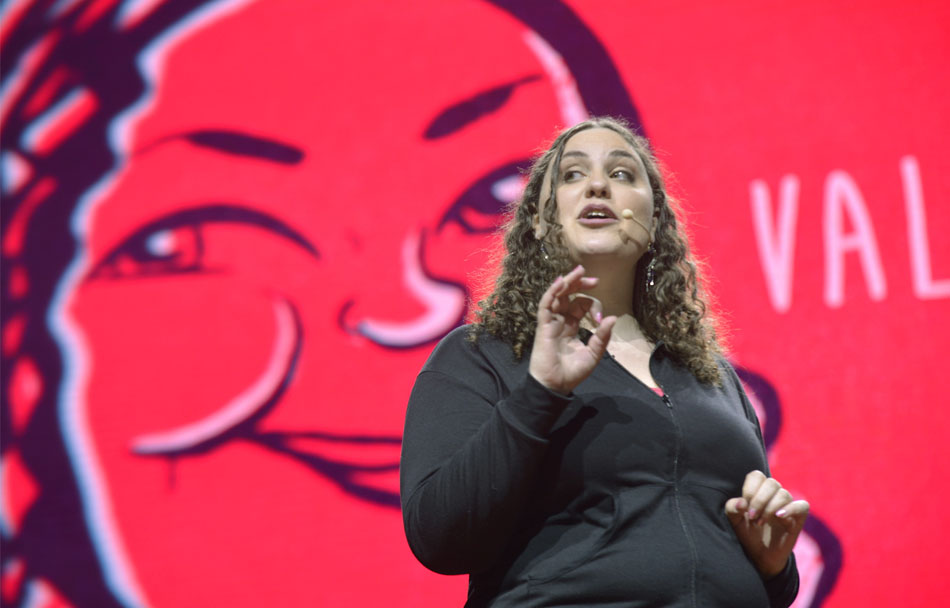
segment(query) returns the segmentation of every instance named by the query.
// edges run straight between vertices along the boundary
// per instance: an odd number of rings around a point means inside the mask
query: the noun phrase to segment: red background
[[[408,391],[433,343],[391,350],[344,331],[337,315],[410,321],[423,311],[402,280],[400,258],[406,235],[427,229],[426,267],[430,275],[474,288],[492,239],[436,223],[462,190],[486,171],[534,153],[564,122],[549,104],[548,81],[519,87],[493,123],[424,147],[417,127],[465,90],[470,93],[539,71],[520,39],[524,24],[473,1],[394,10],[385,3],[364,2],[355,9],[254,2],[217,17],[173,43],[156,76],[154,104],[139,108],[118,158],[172,133],[222,124],[301,138],[307,151],[306,172],[195,152],[177,140],[136,165],[120,164],[94,205],[56,212],[86,217],[76,256],[88,268],[115,248],[134,228],[200,200],[246,199],[303,233],[320,250],[320,266],[302,249],[246,226],[206,226],[203,234],[208,272],[134,280],[76,282],[63,306],[34,302],[24,314],[4,311],[4,384],[11,416],[4,419],[3,506],[5,553],[4,599],[33,588],[42,606],[84,603],[30,566],[31,556],[72,551],[71,541],[17,537],[43,486],[27,452],[37,436],[26,433],[43,392],[68,400],[40,359],[17,353],[16,324],[63,314],[77,323],[86,347],[88,419],[103,473],[143,604],[171,605],[461,605],[466,582],[429,573],[414,561],[406,546],[397,509],[359,499],[304,467],[271,468],[278,457],[242,442],[175,462],[131,456],[128,437],[200,418],[245,387],[265,364],[273,337],[273,303],[283,298],[298,308],[305,337],[299,369],[266,429],[304,428],[336,433],[398,437]],[[784,423],[770,454],[773,475],[810,505],[842,545],[841,572],[824,606],[931,606],[950,593],[943,547],[950,537],[944,479],[950,423],[943,377],[950,330],[950,166],[946,152],[950,6],[937,2],[794,3],[684,2],[567,2],[608,52],[666,169],[671,190],[682,202],[695,256],[701,260],[733,361],[766,377],[778,393]],[[781,180],[791,174],[800,184],[787,310],[770,298],[750,191],[757,179],[768,185],[774,228]],[[843,301],[829,302],[828,210],[841,202],[826,190],[834,171],[848,174],[870,219],[863,232],[846,211],[842,234],[862,233],[865,253],[877,251],[886,288],[874,296],[859,250],[843,254]],[[919,167],[933,298],[916,288],[901,159],[910,156]],[[360,462],[393,462],[394,449],[321,446],[315,452]],[[38,283],[27,262],[8,254],[3,287],[16,302],[16,268]],[[395,470],[366,482],[375,487],[394,488]],[[17,223],[5,220],[4,247],[10,253]],[[404,56],[402,76],[381,66]],[[54,331],[66,362],[76,356]],[[190,237],[183,229],[173,235],[180,247]]]

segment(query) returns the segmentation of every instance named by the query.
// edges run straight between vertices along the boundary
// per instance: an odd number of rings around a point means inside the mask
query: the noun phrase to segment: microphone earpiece
[[[634,215],[631,209],[624,209],[621,214],[624,219],[626,219],[630,220],[634,218]]]

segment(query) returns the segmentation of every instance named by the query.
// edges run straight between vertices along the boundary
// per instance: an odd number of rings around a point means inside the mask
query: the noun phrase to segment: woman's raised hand
[[[550,389],[563,394],[568,394],[590,374],[605,353],[616,318],[612,316],[603,318],[600,303],[595,299],[585,296],[570,297],[582,290],[592,288],[598,282],[596,277],[584,277],[584,266],[578,266],[564,277],[558,277],[542,296],[538,306],[536,331],[529,366],[529,373],[538,381]],[[581,320],[588,315],[597,325],[593,335],[585,346],[578,336]]]
[[[725,505],[725,511],[740,543],[762,577],[768,579],[782,571],[785,566],[809,513],[809,504],[803,500],[793,500],[792,495],[775,480],[756,470],[747,474],[742,489],[742,496],[729,499]]]

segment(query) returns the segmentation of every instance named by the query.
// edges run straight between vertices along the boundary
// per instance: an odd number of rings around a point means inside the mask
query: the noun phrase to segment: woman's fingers
[[[740,543],[755,565],[760,574],[767,579],[777,574],[784,567],[807,518],[810,505],[804,500],[792,500],[791,494],[774,479],[759,471],[752,471],[745,477],[741,496],[731,498],[726,501],[724,509]]]
[[[734,525],[742,521],[748,508],[748,504],[744,498],[739,497],[735,497],[728,500],[725,505],[725,512]]]
[[[556,278],[544,293],[540,299],[538,307],[539,315],[544,312],[558,312],[563,306],[561,298],[569,293],[571,289],[583,275],[584,269],[579,265],[566,275],[561,275]]]
[[[580,293],[566,293],[559,296],[555,297],[551,304],[551,310],[556,313],[567,315],[572,317],[578,321],[584,317],[595,303],[595,299]]]
[[[600,359],[606,351],[610,338],[613,327],[617,320],[617,316],[609,316],[601,320],[597,326],[591,339],[589,340],[588,345],[596,359]],[[596,313],[599,315],[602,313]]]
[[[790,492],[781,487],[777,480],[767,477],[759,471],[753,471],[748,474],[744,483],[742,496],[729,499],[725,505],[725,513],[735,525],[743,520],[760,523],[777,517],[786,527],[790,528],[803,523],[809,512],[809,502],[802,500],[794,500]]]
[[[552,305],[556,298],[556,294],[563,284],[564,277],[558,276],[544,293],[539,301],[538,310],[538,318],[539,322],[547,322],[550,318]]]
[[[744,496],[748,502],[749,506],[747,513],[748,521],[755,521],[765,512],[766,508],[781,488],[780,484],[775,480],[771,478],[767,478],[759,484],[753,494],[749,496],[744,493]]]
[[[557,302],[562,298],[578,288],[577,286],[583,276],[584,270],[582,266],[579,265],[565,275],[558,277],[545,293],[546,294],[550,292],[552,297],[550,304]]]
[[[742,488],[742,496],[747,499],[751,498],[755,493],[759,487],[768,477],[762,472],[758,470],[753,470],[747,474],[744,480]]]
[[[596,299],[582,292],[597,285],[597,277],[584,277],[585,268],[579,265],[568,273],[557,278],[544,293],[538,303],[536,332],[528,372],[536,379],[549,388],[566,394],[587,377],[603,356],[616,318],[612,316],[604,320],[602,304]],[[595,329],[594,335],[585,345],[578,335],[581,324],[586,317],[592,318]]]
[[[565,283],[570,284],[584,276],[585,270],[582,265],[578,265],[568,273],[565,277]]]
[[[595,327],[603,320],[603,306],[600,300],[592,296],[582,293],[576,293],[570,296],[571,302],[578,302],[583,308],[584,316],[586,316],[591,325]]]
[[[769,519],[788,504],[792,502],[792,496],[786,489],[779,487],[763,509],[760,515],[760,519]]]
[[[762,486],[769,478],[759,470],[754,470],[749,473],[745,477],[742,489],[742,497],[746,502],[746,517],[751,521],[758,515],[759,511],[764,505],[767,500],[763,502],[761,498],[757,503],[753,503],[753,499],[756,497]]]
[[[597,283],[598,279],[595,277],[588,277],[584,276],[586,271],[582,265],[579,265],[563,277],[564,279],[559,291],[556,295],[561,296],[566,296],[584,289],[592,287]]]
[[[792,529],[796,526],[802,526],[809,513],[810,507],[808,502],[804,500],[793,500],[780,508],[774,515],[783,522],[786,528]]]
[[[582,296],[578,296],[569,300],[565,314],[570,316],[574,320],[579,322],[582,319],[587,315],[593,303],[591,299]]]
[[[780,483],[773,478],[768,477],[760,471],[752,471],[746,477],[743,485],[742,496],[728,500],[726,509],[731,518],[737,515],[741,515],[751,522],[764,522],[775,517],[783,521],[786,526],[803,522],[808,513],[809,505],[805,500],[794,500],[790,492],[782,487]]]
[[[598,318],[602,313],[599,301],[578,292],[594,287],[599,280],[595,277],[584,277],[585,268],[579,264],[570,273],[558,277],[545,292],[539,302],[538,317],[539,322],[548,322],[556,315],[569,315],[578,321],[589,312],[593,318]]]

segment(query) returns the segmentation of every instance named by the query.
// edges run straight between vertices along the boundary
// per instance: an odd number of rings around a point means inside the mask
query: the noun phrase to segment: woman
[[[415,383],[407,415],[401,466],[401,497],[407,538],[417,558],[430,569],[447,574],[470,573],[468,606],[788,606],[794,598],[799,580],[791,551],[809,510],[770,477],[756,417],[732,368],[721,357],[701,299],[697,276],[649,145],[617,121],[599,117],[565,130],[536,163],[506,232],[504,266],[493,293],[482,303],[476,324],[452,332],[436,347]]]

